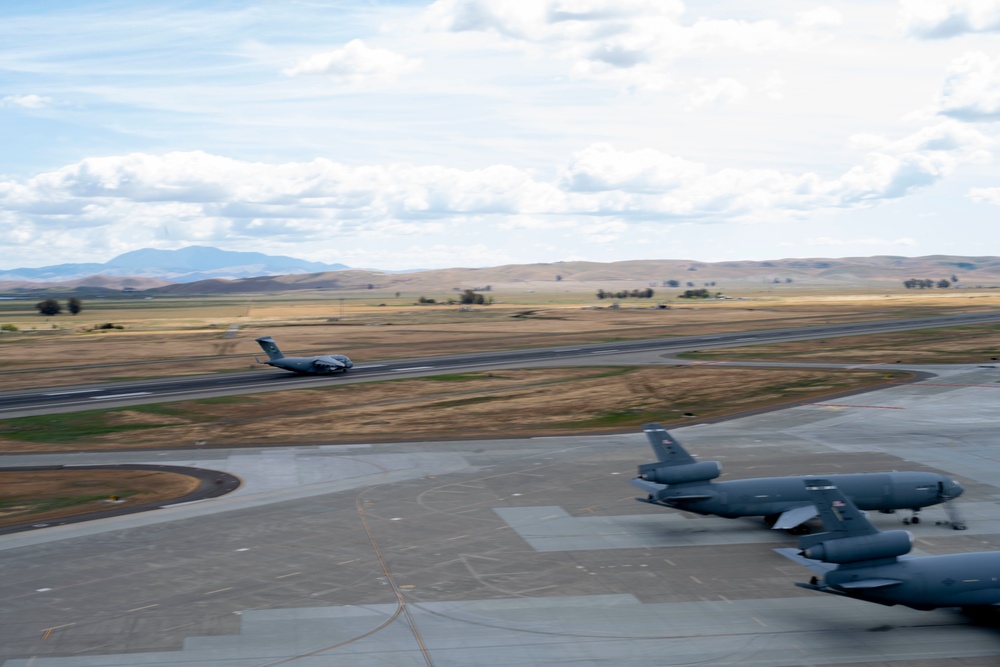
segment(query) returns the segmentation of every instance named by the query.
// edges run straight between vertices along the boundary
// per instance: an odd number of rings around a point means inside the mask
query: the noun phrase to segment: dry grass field
[[[903,376],[872,371],[831,372],[810,370],[738,369],[707,366],[662,367],[644,368],[627,367],[512,370],[445,375],[429,378],[324,386],[316,388],[6,420],[0,421],[0,452],[99,450],[209,446],[247,446],[384,441],[590,433],[636,429],[646,422],[678,423],[815,397],[886,382]]]
[[[0,488],[0,526],[20,524],[26,521],[41,522],[45,520],[175,498],[191,492],[197,488],[199,482],[194,478],[174,473],[155,471],[109,470],[52,470],[11,473],[2,473],[3,484]],[[118,501],[109,500],[113,495]]]

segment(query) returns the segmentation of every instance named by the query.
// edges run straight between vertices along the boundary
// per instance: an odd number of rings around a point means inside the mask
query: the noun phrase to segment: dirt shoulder
[[[684,358],[712,360],[734,360],[884,364],[894,363],[911,364],[1000,364],[1000,324],[975,325],[910,331],[881,334],[715,349],[683,354]]]

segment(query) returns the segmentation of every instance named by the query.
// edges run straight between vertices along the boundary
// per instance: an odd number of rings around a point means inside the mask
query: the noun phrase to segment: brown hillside
[[[151,290],[156,293],[182,295],[207,294],[266,293],[304,289],[359,290],[371,285],[373,289],[410,291],[481,287],[485,285],[552,284],[560,277],[567,288],[573,283],[610,283],[620,281],[660,282],[668,280],[701,284],[707,281],[724,281],[727,287],[775,282],[822,286],[897,286],[909,278],[940,280],[958,278],[957,287],[1000,286],[1000,257],[989,256],[977,257],[935,255],[913,258],[886,256],[851,258],[796,258],[762,261],[701,262],[690,260],[635,260],[606,263],[577,261],[475,268],[455,268],[404,273],[357,270],[261,277],[235,280],[211,280],[171,285]]]

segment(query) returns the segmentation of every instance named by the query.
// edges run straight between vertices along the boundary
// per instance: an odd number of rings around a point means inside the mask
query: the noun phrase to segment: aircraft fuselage
[[[269,365],[286,370],[302,374],[328,374],[345,372],[354,365],[345,355],[326,355],[317,357],[282,357],[278,359],[271,359],[264,362]]]
[[[812,502],[803,482],[807,476],[792,476],[684,484],[668,487],[654,503],[703,515],[715,515],[729,518],[776,515]],[[916,509],[940,503],[947,497],[957,496],[961,493],[951,480],[937,473],[923,472],[889,472],[833,475],[826,476],[862,510]]]
[[[883,564],[843,565],[825,575],[822,582],[804,587],[886,605],[902,605],[921,610],[927,610],[944,607],[984,607],[1000,604],[1000,552],[980,552],[924,557],[901,557]],[[899,582],[880,586],[851,588],[850,583],[861,580],[882,580]]]

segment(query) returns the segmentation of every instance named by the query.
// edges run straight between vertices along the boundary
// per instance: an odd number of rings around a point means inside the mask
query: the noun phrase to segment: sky
[[[205,245],[387,270],[584,260],[683,259],[710,261],[887,255],[1000,255],[1000,0],[847,0],[826,4],[797,0],[423,0],[143,0],[3,0],[0,11],[0,269],[105,261],[128,250]]]

